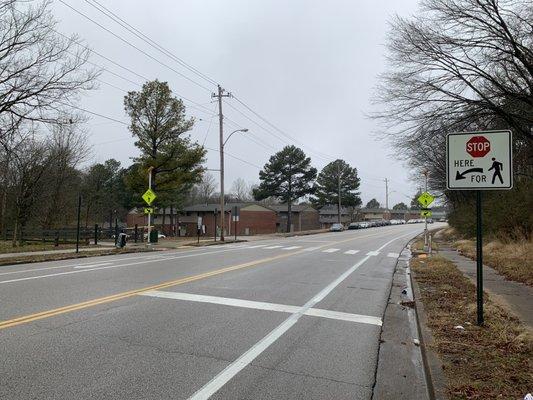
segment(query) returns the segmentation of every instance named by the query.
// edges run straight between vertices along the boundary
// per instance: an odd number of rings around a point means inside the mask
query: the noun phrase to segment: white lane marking
[[[251,249],[265,247],[266,245],[264,244],[262,245],[258,245],[248,246],[247,248]]]
[[[264,247],[266,249],[275,249],[283,247],[280,245],[276,245],[272,246]]]
[[[102,256],[95,256],[93,260],[85,264],[71,264],[48,267],[36,268],[15,271],[5,272],[0,273],[0,276],[4,275],[8,275],[25,273],[56,269],[71,268],[81,265],[91,265],[97,262],[96,258],[102,258]],[[112,258],[113,263],[120,261],[129,260],[151,259],[155,257],[160,257],[164,255],[162,254],[159,256],[150,255],[146,256],[141,256],[140,253],[131,253],[129,257],[116,258]],[[171,251],[165,254],[167,259],[168,256],[175,257],[176,254],[187,254],[194,253],[200,251],[197,249],[186,251]],[[21,265],[9,265],[7,266],[2,266],[1,269],[12,267],[17,267]],[[54,261],[45,261],[42,263],[50,263]],[[105,258],[112,257],[114,256],[105,256]],[[201,253],[204,254],[210,254],[208,253]]]
[[[392,253],[388,253],[387,256],[388,257],[393,258],[397,258],[401,255],[398,253],[390,252]]]
[[[289,247],[285,247],[281,249],[283,250],[292,250],[297,249],[302,247],[300,246],[291,246]]]
[[[366,254],[368,256],[376,256],[380,254],[380,252],[378,251],[371,251]]]
[[[73,267],[75,269],[92,268],[101,266],[108,265],[112,264],[112,262],[105,262],[105,263],[87,264],[78,265]]]
[[[309,251],[314,251],[320,249],[320,247],[312,247],[308,248],[305,248],[304,251],[311,252]]]
[[[321,252],[326,253],[331,253],[339,251],[341,249],[335,248],[331,248],[324,250]]]
[[[179,256],[169,257],[162,259],[148,260],[123,264],[107,266],[79,269],[73,271],[69,271],[51,274],[42,275],[20,278],[2,281],[0,281],[0,284],[12,283],[31,280],[40,279],[58,276],[68,275],[99,270],[111,269],[123,267],[128,266],[139,265],[148,263],[152,263],[177,259],[187,258],[200,256],[204,255],[208,255],[232,251],[232,249],[228,249],[224,250],[212,251],[201,253],[197,253]]]
[[[344,254],[348,254],[351,255],[355,254],[359,252],[359,250],[347,250],[349,251],[345,251]]]
[[[253,301],[231,298],[203,295],[154,290],[142,293],[139,295],[150,297],[154,297],[178,300],[198,302],[262,310],[290,313],[295,313],[299,311],[300,306],[288,305],[264,302]],[[369,324],[378,326],[382,326],[381,318],[371,316],[319,309],[311,308],[303,315],[339,320]]]
[[[283,322],[223,370],[210,381],[191,396],[188,400],[204,400],[208,399],[221,388],[237,374],[248,365],[286,332],[299,320],[302,315],[328,295],[333,290],[345,279],[370,258],[370,256],[366,256],[349,269],[321,291],[317,294],[296,312],[291,315]],[[414,234],[411,232],[397,237],[387,242],[376,251],[381,250],[394,241],[402,237]]]

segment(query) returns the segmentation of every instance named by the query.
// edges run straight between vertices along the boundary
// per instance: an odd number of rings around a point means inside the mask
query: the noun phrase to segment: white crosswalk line
[[[399,257],[399,253],[390,252],[392,253],[388,253],[387,256],[388,257],[393,258],[397,258]]]
[[[347,250],[349,251],[345,251],[344,254],[348,254],[351,255],[355,254],[359,252],[359,250]]]
[[[328,253],[332,253],[340,250],[341,249],[334,248],[331,248],[324,250],[321,252]]]
[[[275,249],[283,247],[280,245],[273,245],[275,246],[270,246],[264,248],[266,249]]]
[[[285,247],[281,249],[283,250],[292,250],[297,249],[302,247],[300,246],[291,246],[289,247]]]
[[[312,247],[308,248],[305,248],[304,251],[306,251],[310,252],[311,251],[317,250],[321,247]]]
[[[265,247],[266,245],[264,244],[262,245],[257,245],[249,246],[246,248],[252,249]]]
[[[366,254],[368,256],[376,256],[380,254],[380,252],[378,251],[371,251]]]
[[[139,294],[143,296],[187,301],[207,303],[246,308],[289,313],[294,313],[299,311],[301,307],[299,306],[262,302],[231,298],[226,298],[214,296],[175,292],[153,290]],[[372,316],[334,311],[314,308],[311,308],[304,312],[304,315],[326,318],[366,324],[381,326],[382,322],[381,318]]]

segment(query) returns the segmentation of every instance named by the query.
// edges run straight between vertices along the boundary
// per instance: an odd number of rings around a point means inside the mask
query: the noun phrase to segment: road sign
[[[142,196],[143,200],[149,205],[153,204],[152,203],[156,198],[157,197],[155,193],[150,189],[148,189]]]
[[[447,188],[453,190],[508,190],[512,188],[513,184],[512,161],[512,136],[510,131],[485,131],[483,132],[451,133],[447,137]]]
[[[144,213],[147,214],[153,214],[154,212],[154,208],[150,207],[145,207],[144,209]]]
[[[432,211],[428,209],[426,210],[421,210],[420,216],[421,215],[423,217],[431,217],[432,215]]]
[[[428,192],[424,192],[419,196],[417,200],[421,206],[426,207],[430,205],[434,201],[434,197],[429,193]]]

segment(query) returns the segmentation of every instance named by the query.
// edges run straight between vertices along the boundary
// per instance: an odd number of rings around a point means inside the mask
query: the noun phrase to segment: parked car
[[[335,223],[330,227],[330,231],[333,232],[340,232],[344,230],[344,226],[343,225],[339,223]]]
[[[353,222],[349,224],[348,228],[349,230],[360,229],[361,227],[359,222]]]
[[[363,221],[359,223],[360,228],[365,229],[363,228],[368,228],[370,227],[370,223],[366,221]]]

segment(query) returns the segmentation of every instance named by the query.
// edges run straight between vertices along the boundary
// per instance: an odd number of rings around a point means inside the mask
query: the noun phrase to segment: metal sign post
[[[157,196],[156,195],[152,190],[152,173],[153,167],[149,167],[148,170],[148,189],[142,196],[143,200],[150,206],[153,202]],[[151,214],[153,213],[147,213],[148,215],[148,234],[147,243],[149,246],[150,242],[151,238],[150,239],[151,233]]]
[[[447,189],[452,190],[476,190],[476,269],[477,275],[476,279],[477,295],[477,324],[481,326],[484,322],[483,303],[483,264],[482,233],[482,190],[510,190],[513,186],[512,143],[512,135],[510,131],[483,131],[479,132],[448,133],[446,150],[447,156]]]

